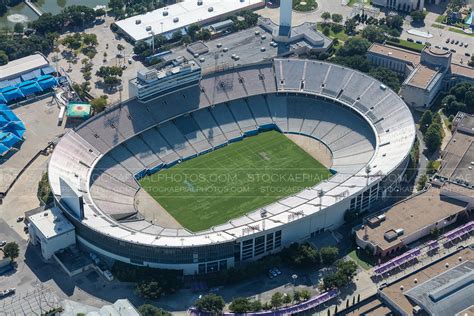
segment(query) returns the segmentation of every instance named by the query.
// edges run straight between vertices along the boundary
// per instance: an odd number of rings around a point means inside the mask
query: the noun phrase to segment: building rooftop
[[[54,237],[65,233],[74,230],[74,226],[66,219],[58,207],[54,207],[44,211],[30,216],[29,221],[43,234],[45,238],[49,239]]]
[[[464,66],[457,64],[452,63],[451,66],[451,73],[455,74],[459,76],[465,77],[470,79],[474,78],[474,68],[472,67]]]
[[[394,205],[384,212],[385,220],[378,221],[379,225],[372,225],[368,224],[363,228],[359,228],[356,232],[357,236],[362,240],[367,232],[367,240],[382,250],[386,250],[400,243],[409,236],[431,224],[442,220],[447,217],[458,213],[466,208],[467,203],[457,201],[441,196],[439,188],[432,187],[426,191],[402,201]],[[403,234],[390,237],[399,229],[403,229]]]
[[[40,54],[34,54],[15,60],[11,61],[7,64],[0,67],[0,81],[9,79],[20,75],[24,73],[44,67],[49,65],[48,60]]]
[[[470,248],[469,247],[420,270],[390,285],[382,290],[383,294],[402,311],[409,315],[413,314],[413,307],[419,306],[432,315],[454,315],[468,308],[473,304],[471,299],[474,294],[474,285],[473,281],[474,273],[474,251]]]
[[[165,34],[185,27],[195,23],[203,23],[224,15],[240,10],[248,8],[257,7],[265,4],[260,0],[248,0],[244,1],[238,0],[228,0],[224,1],[218,0],[209,0],[203,1],[202,5],[198,5],[198,1],[190,0],[184,0],[184,1],[140,15],[135,16],[114,22],[135,41],[147,39],[151,37],[151,31],[155,34]],[[148,31],[147,27],[152,27]]]
[[[371,45],[368,51],[374,53],[382,55],[396,59],[405,61],[412,64],[413,66],[417,66],[420,62],[420,54],[399,48],[375,43]]]
[[[474,184],[474,174],[470,163],[474,161],[474,147],[472,144],[473,136],[458,131],[453,134],[451,139],[443,152],[442,161],[442,167],[439,173],[440,176],[447,179],[454,179],[457,177]]]
[[[429,68],[420,64],[416,68],[410,75],[406,80],[406,84],[423,89],[427,89],[435,80],[441,80],[441,74],[437,71]]]

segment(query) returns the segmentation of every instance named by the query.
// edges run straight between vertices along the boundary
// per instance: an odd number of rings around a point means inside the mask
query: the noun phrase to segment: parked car
[[[415,41],[411,38],[407,38],[407,41],[409,42],[413,42]]]
[[[463,46],[466,48],[470,45],[467,43]]]
[[[5,289],[7,290],[0,291],[0,298],[4,298],[5,297],[13,294],[17,291],[16,290],[15,288],[11,288],[9,289]]]
[[[449,43],[450,41],[449,37],[447,40],[446,38],[446,43]]]
[[[422,44],[422,41],[418,40],[415,42],[418,44]]]
[[[451,49],[450,50],[452,53],[456,53],[456,50],[455,49]]]
[[[21,216],[17,217],[16,221],[18,222],[18,223],[23,221],[24,220],[24,216]]]
[[[275,266],[274,271],[278,274],[276,275],[281,275],[281,271],[277,268]]]
[[[2,241],[0,241],[0,247],[1,247],[5,246],[7,242],[4,240]]]
[[[469,53],[465,53],[465,56],[470,57],[471,57],[471,54]]]
[[[440,49],[441,49],[441,47],[437,45],[436,44],[435,48]]]
[[[445,50],[449,50],[449,48],[448,47],[444,47],[441,49]]]
[[[456,46],[459,42],[459,40],[456,40],[455,42]]]

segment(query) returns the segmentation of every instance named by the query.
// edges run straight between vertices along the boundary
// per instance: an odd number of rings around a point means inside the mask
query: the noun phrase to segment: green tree
[[[349,35],[354,35],[356,30],[356,26],[357,26],[355,19],[347,19],[345,23],[345,32]]]
[[[301,299],[305,301],[309,299],[311,296],[310,292],[306,289],[302,289],[300,293],[300,295]]]
[[[337,51],[336,55],[339,56],[365,55],[368,49],[371,45],[371,44],[367,39],[354,37],[349,39],[348,39],[342,47]]]
[[[424,112],[420,119],[419,124],[420,131],[423,133],[425,133],[431,123],[432,123],[433,119],[432,111],[428,110]]]
[[[283,303],[283,294],[279,292],[275,292],[272,296],[270,301],[272,306],[274,309],[278,309]]]
[[[295,290],[293,294],[293,298],[295,302],[299,302],[301,299],[301,295],[299,291],[297,290]]]
[[[369,75],[382,82],[397,93],[400,89],[401,83],[402,83],[402,79],[397,73],[392,70],[388,68],[379,66],[380,67],[371,68],[369,71]]]
[[[98,45],[98,41],[97,36],[96,34],[88,34],[84,33],[82,36],[82,40],[84,44],[84,45],[91,46],[96,46]]]
[[[225,305],[225,303],[222,297],[215,294],[207,294],[209,295],[205,295],[198,299],[195,303],[195,307],[200,311],[216,313],[221,313]]]
[[[431,124],[428,128],[424,136],[424,141],[426,145],[428,152],[432,153],[439,149],[441,145],[442,141],[441,126],[438,124]]]
[[[339,255],[339,249],[336,247],[324,247],[320,249],[321,260],[324,265],[332,265],[337,259]]]
[[[326,11],[327,12],[323,12],[321,15],[321,17],[324,21],[324,23],[328,23],[327,22],[331,17],[331,13]]]
[[[4,256],[9,258],[12,262],[13,261],[19,256],[19,245],[15,242],[9,242],[3,247]]]
[[[138,310],[141,316],[171,316],[172,314],[160,308],[154,306],[150,304],[144,304],[139,307]]]
[[[108,96],[104,95],[91,101],[91,105],[94,110],[95,113],[99,113],[105,110],[105,109],[107,105],[107,97]]]
[[[283,304],[288,305],[292,302],[293,298],[291,294],[290,293],[286,293],[283,297]]]
[[[410,15],[412,18],[413,22],[418,23],[420,23],[424,21],[425,17],[425,13],[422,11],[416,10],[411,12]]]
[[[24,27],[23,23],[17,22],[19,23],[15,23],[14,27],[14,31],[15,33],[19,33],[19,34],[24,32]]]
[[[7,64],[9,60],[8,56],[4,51],[0,50],[0,67],[1,65],[5,65]]]
[[[248,298],[242,297],[238,297],[233,300],[229,306],[229,308],[232,312],[237,313],[245,313],[251,310],[251,306],[250,301]]]
[[[362,37],[366,38],[368,41],[372,42],[383,43],[385,40],[385,34],[383,30],[378,27],[374,25],[368,25],[363,29],[362,33]]]
[[[343,18],[343,16],[342,15],[337,13],[333,13],[331,17],[332,21],[336,23],[338,23],[342,22]]]
[[[139,296],[144,298],[146,299],[155,300],[159,298],[163,295],[164,291],[162,284],[156,281],[141,281],[143,282],[139,282],[136,286],[136,291]]]

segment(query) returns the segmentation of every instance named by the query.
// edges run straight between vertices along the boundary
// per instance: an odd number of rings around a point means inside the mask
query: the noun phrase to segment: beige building
[[[408,12],[416,10],[423,10],[425,4],[425,0],[372,0],[371,2],[373,6],[385,8],[391,10],[403,11]],[[427,0],[426,3],[431,3],[440,4],[443,0]]]
[[[396,47],[374,43],[369,49],[367,53],[367,57],[373,64],[391,69],[406,77],[402,85],[400,92],[401,96],[407,104],[413,107],[417,107],[426,108],[432,105],[441,90],[450,88],[460,81],[469,81],[474,82],[474,68],[452,63],[452,55],[449,51],[438,49],[434,47],[425,47],[421,53],[414,52],[404,49]]]
[[[468,203],[456,200],[445,196],[441,193],[441,189],[436,187],[432,187],[426,191],[408,198],[392,206],[383,212],[378,214],[372,215],[365,220],[363,225],[356,229],[356,244],[363,249],[369,250],[373,255],[383,257],[395,253],[407,245],[412,243],[430,234],[432,230],[436,228],[440,229],[455,222],[460,214],[465,211]]]

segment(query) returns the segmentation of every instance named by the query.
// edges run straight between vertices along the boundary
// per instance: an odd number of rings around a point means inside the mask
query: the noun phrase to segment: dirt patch
[[[170,215],[160,204],[143,189],[140,189],[137,194],[135,198],[135,206],[138,211],[144,216],[146,220],[151,222],[156,225],[168,228],[178,229],[183,228],[182,225],[177,222],[175,218]]]
[[[293,134],[285,134],[286,136],[315,159],[325,166],[328,169],[332,167],[333,160],[331,151],[321,142],[313,138],[301,135]]]

